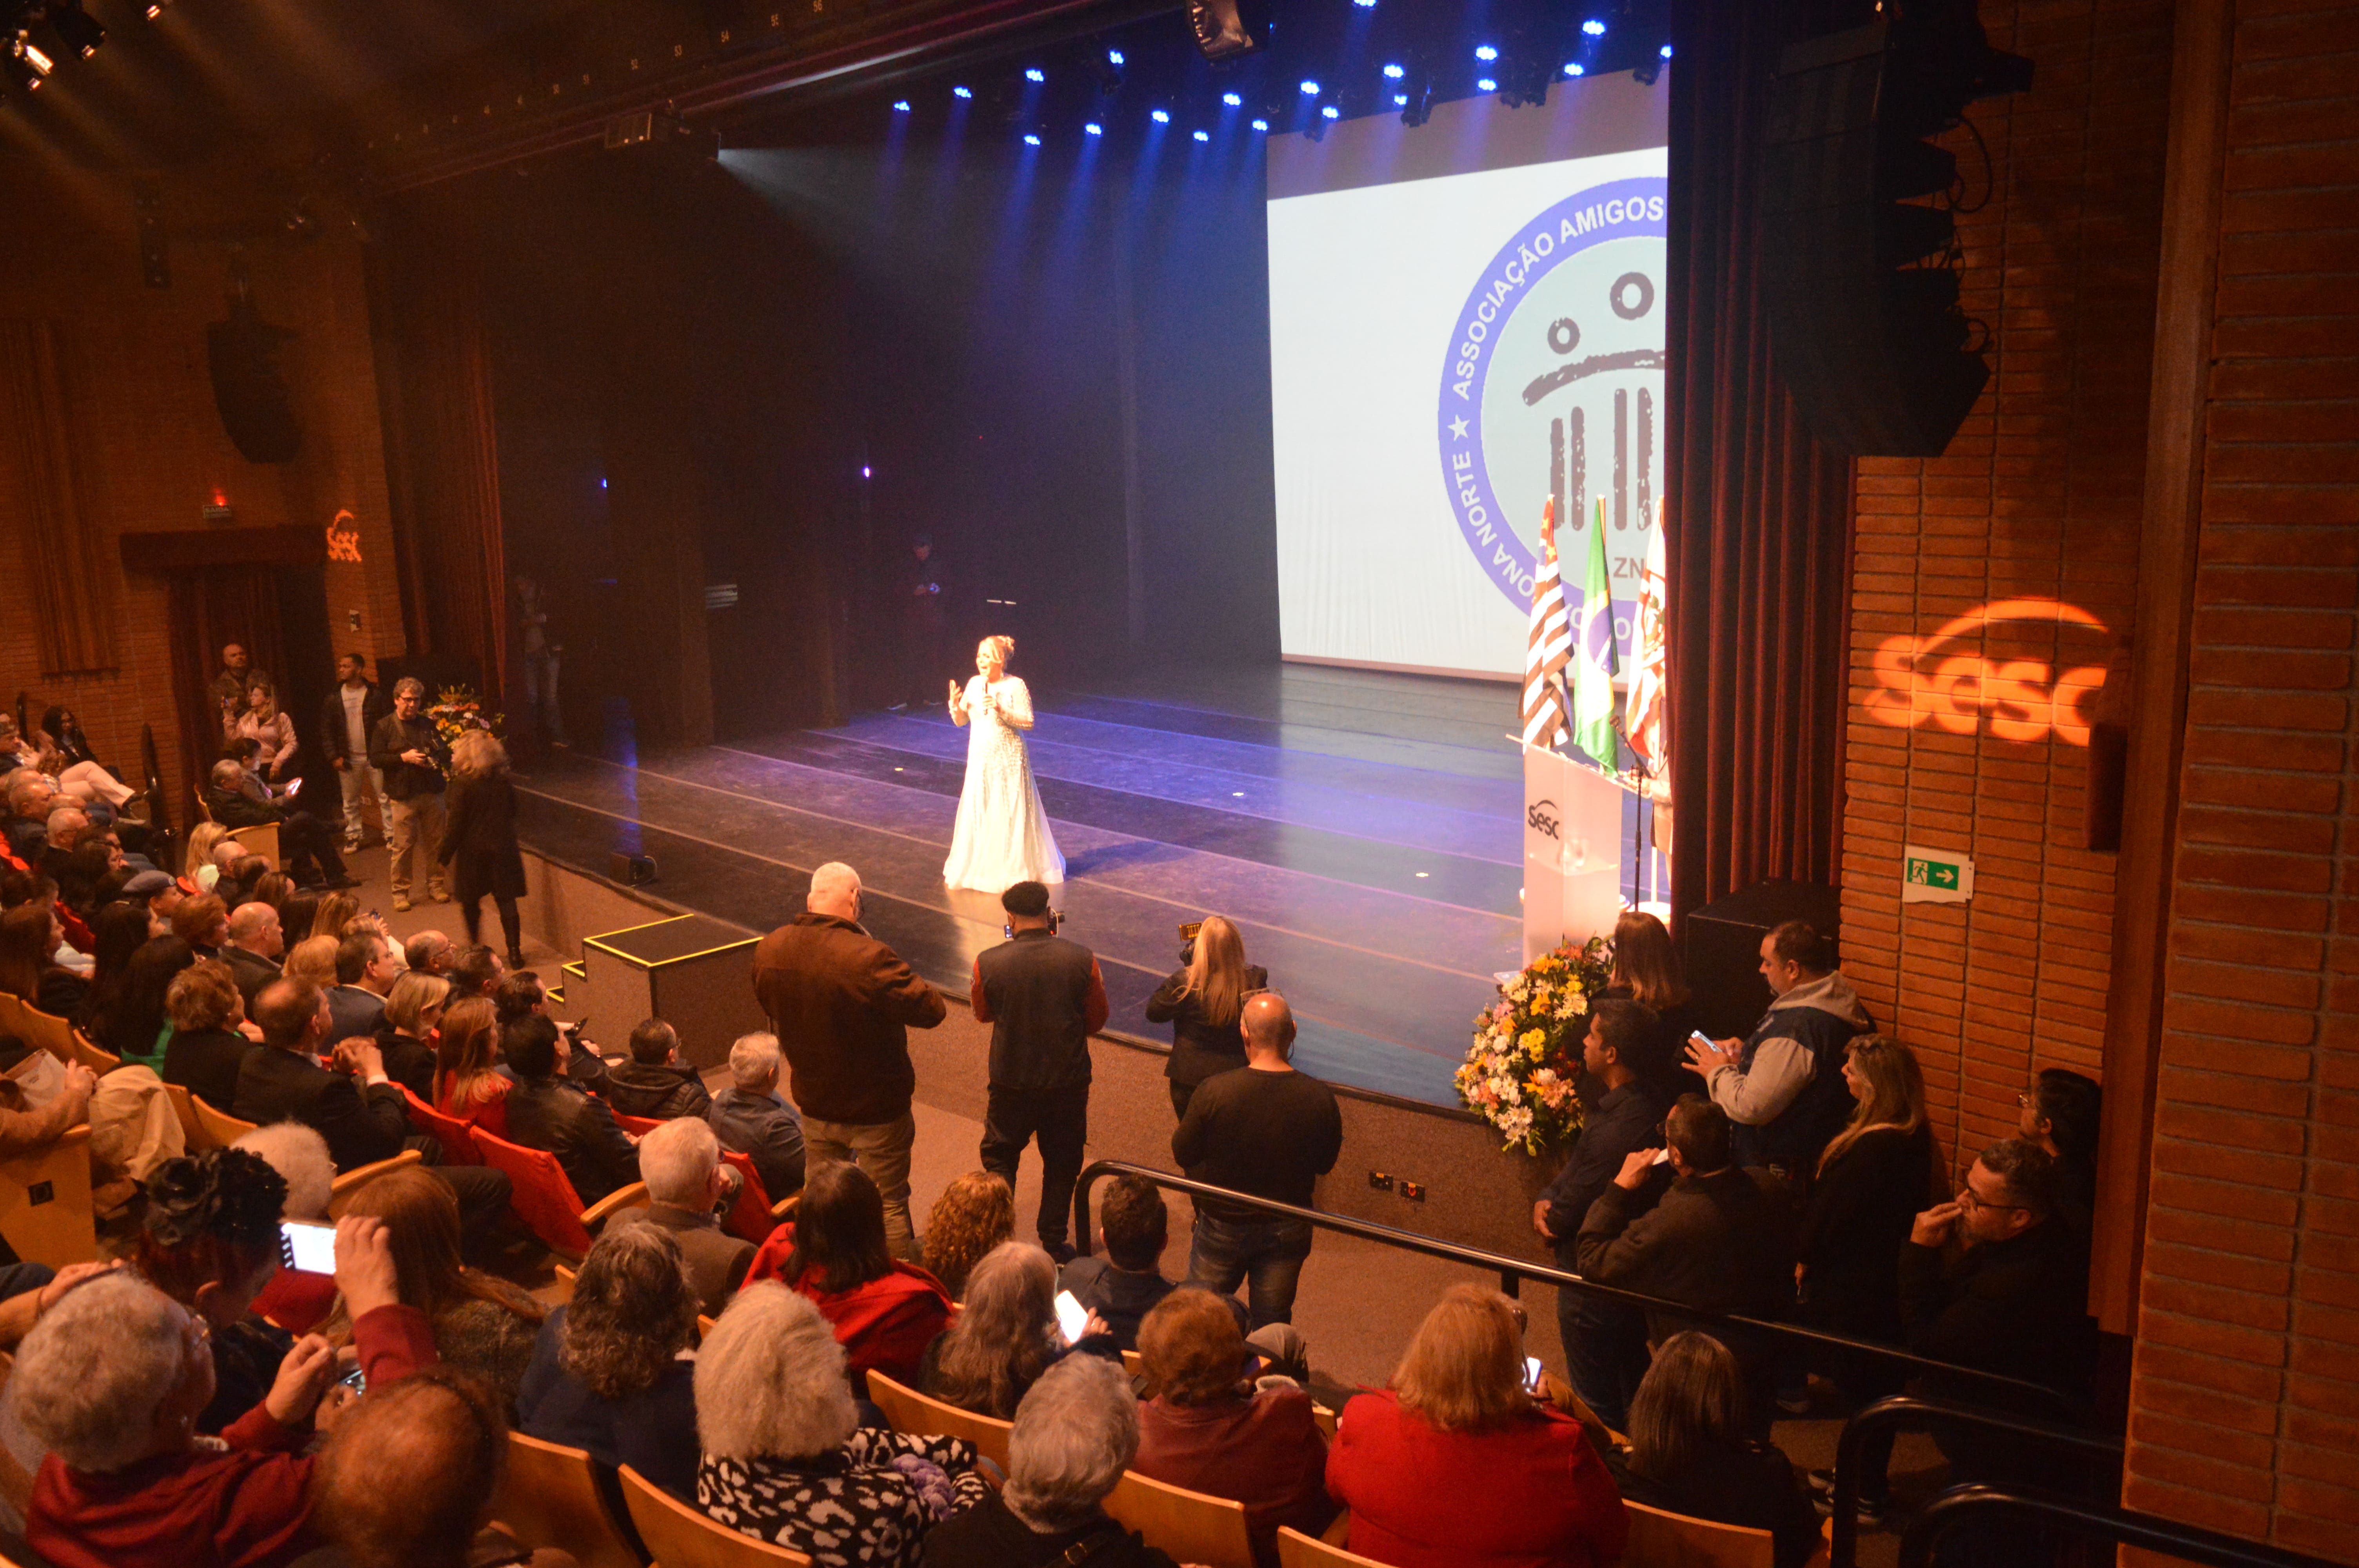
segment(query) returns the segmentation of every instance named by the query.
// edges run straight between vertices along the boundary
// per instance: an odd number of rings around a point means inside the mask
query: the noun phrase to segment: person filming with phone
[[[1747,1039],[1713,1041],[1697,1033],[1690,1036],[1686,1060],[1706,1081],[1711,1098],[1734,1125],[1734,1153],[1738,1165],[1767,1167],[1798,1187],[1807,1184],[1821,1153],[1850,1119],[1853,1100],[1843,1073],[1849,1041],[1875,1028],[1852,983],[1835,967],[1830,943],[1804,921],[1787,921],[1775,927],[1760,943],[1759,970],[1773,995],[1770,1006]]]

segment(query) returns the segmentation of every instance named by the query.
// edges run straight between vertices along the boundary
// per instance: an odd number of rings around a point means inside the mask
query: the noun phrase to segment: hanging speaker
[[[231,441],[247,460],[257,463],[284,463],[295,460],[301,447],[301,429],[278,362],[281,346],[299,334],[264,322],[250,297],[241,292],[232,297],[229,319],[207,326],[208,362],[217,410]]]

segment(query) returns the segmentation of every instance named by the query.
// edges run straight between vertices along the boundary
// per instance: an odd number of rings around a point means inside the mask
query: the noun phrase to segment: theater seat
[[[335,1177],[332,1184],[329,1212],[331,1220],[341,1218],[347,1211],[353,1199],[369,1184],[395,1171],[421,1163],[422,1154],[417,1150],[406,1149],[396,1156],[353,1169]]]
[[[742,1180],[739,1194],[723,1225],[724,1230],[760,1246],[777,1226],[792,1217],[799,1208],[800,1193],[792,1194],[774,1203],[769,1197],[749,1156],[742,1152],[723,1150],[723,1160],[739,1172]]]
[[[475,1128],[472,1136],[486,1164],[507,1173],[512,1183],[511,1208],[550,1250],[578,1262],[592,1246],[592,1234],[613,1213],[647,1205],[650,1200],[645,1183],[632,1183],[585,1209],[554,1154],[527,1149]]]
[[[444,1165],[479,1165],[484,1162],[473,1138],[473,1126],[462,1119],[449,1116],[421,1099],[406,1087],[402,1087],[411,1122],[422,1133],[435,1137],[440,1143]]]
[[[0,1232],[20,1259],[58,1269],[99,1258],[95,1228],[90,1157],[91,1128],[86,1123],[71,1129],[42,1151],[0,1161]]]
[[[1282,1527],[1277,1530],[1277,1542],[1280,1568],[1384,1568],[1375,1560],[1353,1553],[1341,1546],[1310,1536],[1288,1527]],[[1636,1568],[1637,1559],[1625,1556],[1624,1568]]]
[[[1208,1496],[1127,1471],[1101,1505],[1108,1515],[1180,1563],[1201,1563],[1210,1568],[1255,1568],[1244,1505],[1234,1500]]]
[[[868,1397],[884,1413],[896,1431],[910,1435],[959,1437],[966,1440],[1004,1470],[1007,1467],[1010,1422],[967,1411],[919,1393],[871,1368],[867,1374]]]
[[[1625,1501],[1630,1532],[1623,1561],[1625,1568],[1774,1568],[1773,1537],[1769,1530],[1716,1523]]]
[[[626,1465],[619,1472],[624,1497],[633,1522],[658,1568],[778,1568],[788,1564],[812,1568],[812,1559],[804,1554],[765,1542],[723,1525],[645,1480]]]
[[[640,1560],[599,1486],[593,1462],[586,1452],[510,1432],[506,1471],[493,1518],[527,1546],[568,1551],[583,1568],[640,1568]]]

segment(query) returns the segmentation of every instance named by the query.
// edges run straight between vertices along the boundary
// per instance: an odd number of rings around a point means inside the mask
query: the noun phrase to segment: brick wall
[[[2125,1500],[2132,1505],[2347,1563],[2359,1556],[2359,806],[2349,786],[2359,714],[2352,697],[2359,586],[2359,303],[2351,287],[2359,244],[2359,108],[2351,64],[2359,52],[2359,11],[2288,0],[2240,0],[2235,5],[2220,264],[2204,435],[2202,505],[2187,726]]]
[[[332,236],[303,245],[264,240],[249,251],[253,283],[266,319],[299,330],[282,359],[306,434],[299,460],[275,468],[246,463],[231,445],[213,409],[203,327],[223,317],[228,251],[219,243],[178,240],[171,245],[173,287],[144,287],[128,184],[18,152],[0,157],[0,196],[10,212],[41,219],[0,224],[0,276],[9,283],[0,311],[60,319],[82,397],[77,430],[96,481],[93,511],[105,537],[102,557],[121,595],[111,667],[63,676],[40,670],[30,614],[0,613],[0,701],[26,693],[32,721],[52,702],[76,709],[102,759],[136,779],[142,724],[152,725],[167,784],[181,778],[168,636],[168,587],[160,575],[122,572],[117,535],[207,526],[201,510],[217,489],[229,500],[236,526],[327,525],[340,509],[353,512],[362,535],[363,563],[327,568],[328,610],[336,645],[383,654],[403,651],[360,246]],[[180,173],[163,181],[167,226],[182,234],[253,223],[265,234],[273,227],[266,174]],[[15,455],[0,442],[0,572],[13,599],[41,592],[26,546]],[[361,612],[362,630],[348,630],[352,611]]]
[[[1980,211],[1962,217],[1964,308],[1993,327],[1992,384],[1942,458],[1859,461],[1843,886],[1844,966],[1875,1011],[1923,1057],[1938,1130],[1953,1157],[2013,1132],[2017,1097],[2036,1065],[2098,1073],[2108,978],[2113,857],[2082,849],[2087,725],[2117,628],[2130,616],[2140,514],[2170,58],[2168,0],[1992,2],[1982,7],[1992,43],[2036,60],[2034,90],[1971,111],[1995,169],[1989,181],[1971,136],[1950,139]],[[1962,852],[1975,860],[1975,896],[1966,905],[1900,903],[1904,844]]]

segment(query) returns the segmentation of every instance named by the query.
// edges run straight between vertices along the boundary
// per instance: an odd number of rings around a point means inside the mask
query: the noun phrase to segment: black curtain
[[[1794,5],[1734,0],[1674,0],[1669,160],[1667,482],[1669,736],[1676,822],[1672,882],[1674,918],[1770,877],[1832,885],[1839,879],[1844,754],[1852,496],[1850,460],[1815,443],[1772,364],[1756,211],[1759,149],[1777,51],[1788,39],[1820,29]]]

